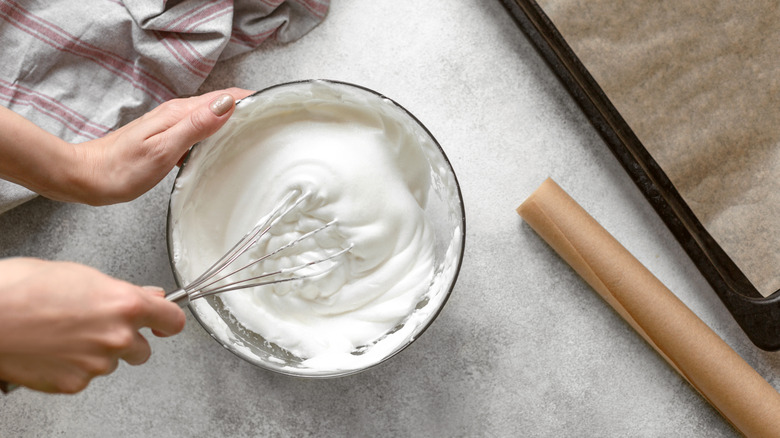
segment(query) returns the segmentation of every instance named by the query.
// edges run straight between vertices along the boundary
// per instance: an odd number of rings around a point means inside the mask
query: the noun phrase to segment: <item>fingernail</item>
[[[157,286],[145,285],[147,286],[142,286],[142,288],[154,293],[158,295],[164,296],[166,291],[162,288]]]
[[[234,103],[234,99],[232,95],[228,94],[222,94],[210,103],[210,110],[217,116],[221,116],[227,113],[232,107]]]

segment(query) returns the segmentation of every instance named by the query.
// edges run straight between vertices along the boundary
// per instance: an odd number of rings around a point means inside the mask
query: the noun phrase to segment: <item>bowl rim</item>
[[[383,94],[364,86],[344,81],[328,79],[302,79],[272,85],[254,92],[236,102],[236,108],[248,99],[264,94],[275,89],[303,84],[322,83],[345,87],[352,87],[373,95],[395,106],[408,116],[422,129],[437,148],[447,166],[455,184],[455,190],[457,194],[460,217],[460,248],[454,273],[440,304],[410,338],[380,360],[360,368],[340,370],[325,374],[307,374],[294,372],[294,368],[279,368],[249,359],[214,336],[199,314],[192,307],[191,303],[187,306],[190,312],[200,325],[216,342],[239,358],[259,368],[285,375],[310,379],[322,379],[343,377],[360,373],[384,363],[410,346],[428,329],[439,316],[451,296],[458,279],[465,255],[466,239],[466,219],[465,204],[457,175],[448,156],[436,138],[424,124],[413,114],[399,103]],[[166,218],[166,242],[169,262],[177,288],[184,288],[173,258],[172,223],[172,207],[177,181],[186,167],[192,152],[200,143],[199,141],[190,148],[177,172],[169,194],[168,207]]]

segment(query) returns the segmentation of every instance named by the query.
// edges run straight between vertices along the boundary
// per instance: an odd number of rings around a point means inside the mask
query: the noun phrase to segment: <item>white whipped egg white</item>
[[[428,291],[434,272],[433,231],[423,212],[430,187],[430,168],[414,134],[395,107],[375,104],[371,99],[344,96],[334,100],[327,85],[314,86],[311,96],[277,94],[272,103],[252,98],[241,103],[229,124],[218,133],[223,149],[199,151],[198,169],[188,169],[187,178],[179,178],[176,190],[188,193],[178,220],[178,238],[188,254],[178,254],[176,264],[184,278],[191,279],[217,259],[287,196],[309,196],[270,230],[269,235],[249,255],[258,259],[304,234],[335,220],[336,224],[250,269],[254,275],[298,265],[352,246],[348,252],[334,259],[336,266],[313,266],[307,271],[321,269],[325,272],[310,278],[221,294],[219,298],[238,323],[303,360],[303,364],[350,368],[356,349],[372,344],[405,321]]]

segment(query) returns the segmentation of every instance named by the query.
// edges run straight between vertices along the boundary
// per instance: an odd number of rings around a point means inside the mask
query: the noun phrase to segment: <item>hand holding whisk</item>
[[[290,205],[290,200],[297,192],[293,192],[274,208],[272,212],[262,220],[217,261],[201,275],[189,284],[166,295],[166,299],[176,303],[183,307],[188,305],[191,300],[230,291],[304,279],[321,275],[328,272],[335,267],[336,263],[327,264],[324,269],[295,276],[287,276],[311,266],[322,265],[347,253],[352,249],[353,243],[343,249],[311,261],[307,261],[294,266],[243,278],[236,278],[237,274],[296,245],[337,224],[336,219],[308,232],[265,255],[240,263],[235,263],[238,259],[261,240],[273,226],[294,210],[309,197],[309,193],[302,194]]]

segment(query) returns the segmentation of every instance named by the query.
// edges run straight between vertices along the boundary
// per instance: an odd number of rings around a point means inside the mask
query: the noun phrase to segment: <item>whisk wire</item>
[[[322,270],[288,277],[284,276],[314,265],[319,265],[343,255],[352,249],[353,245],[330,254],[291,267],[283,268],[242,279],[231,279],[234,275],[295,245],[336,224],[336,219],[301,235],[297,238],[258,258],[252,259],[235,269],[227,268],[255,245],[268,233],[270,229],[312,195],[308,192],[293,191],[277,204],[272,212],[267,215],[251,230],[247,233],[228,251],[195,280],[183,288],[172,292],[166,296],[170,300],[179,303],[182,307],[194,299],[218,293],[291,281],[320,276],[332,270],[337,264],[329,264]],[[227,269],[232,272],[222,274]]]
[[[202,274],[184,289],[189,291],[198,289],[204,283],[218,274],[225,269],[253,245],[287,214],[300,204],[309,196],[308,193],[302,195],[293,203],[285,209],[285,206],[297,192],[291,192],[281,201],[277,204],[272,212],[265,217],[265,221],[257,224],[254,228],[247,233],[228,251]]]
[[[255,259],[253,259],[241,267],[236,269],[231,272],[220,277],[202,286],[198,286],[197,289],[206,289],[215,284],[244,270],[273,256],[286,249],[291,247],[313,235],[337,223],[335,219],[324,225],[304,234],[269,253]],[[261,235],[250,245],[246,247],[244,251],[239,251],[239,255],[248,249],[257,242],[262,235]],[[281,274],[283,271],[278,271],[273,273],[265,274],[261,277],[265,277],[276,274]],[[329,259],[329,258],[316,261],[318,264]],[[232,259],[228,264],[232,263],[236,259]]]
[[[282,274],[292,273],[313,265],[319,264],[335,258],[344,254],[352,249],[353,245],[350,246],[337,252],[322,258],[304,263],[293,267],[281,269],[273,272],[264,273],[254,277],[239,280],[218,286],[211,290],[206,286],[190,294],[190,299],[194,299],[209,295],[242,289],[305,279],[318,276],[327,273],[329,269],[310,274],[301,275],[293,277],[281,278],[277,278],[267,281],[256,281],[266,278]]]

